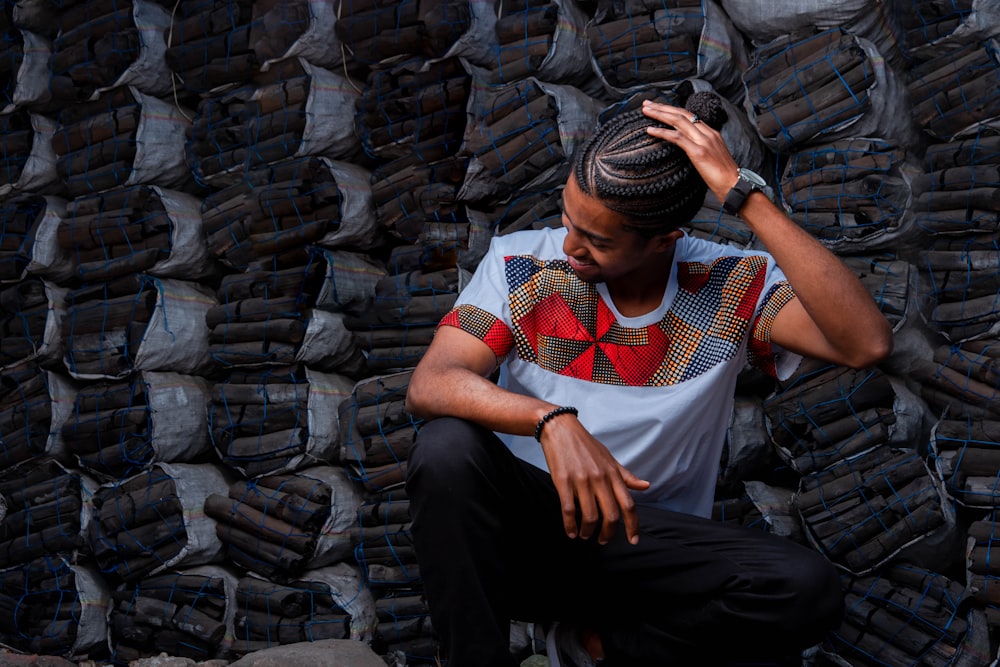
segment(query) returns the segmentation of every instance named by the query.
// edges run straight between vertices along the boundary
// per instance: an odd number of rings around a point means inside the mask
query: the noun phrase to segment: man
[[[714,665],[734,657],[792,654],[819,641],[840,620],[843,604],[837,574],[823,557],[786,539],[708,519],[737,376],[748,360],[776,376],[790,375],[802,354],[857,368],[874,365],[892,351],[892,330],[854,274],[744,179],[717,130],[725,116],[717,97],[693,94],[685,109],[650,103],[603,126],[578,152],[563,194],[563,229],[522,232],[496,239],[412,376],[406,407],[427,420],[409,456],[407,489],[411,499],[412,531],[432,618],[451,667],[513,666],[508,649],[510,619],[552,623],[547,649],[552,666],[649,664]],[[745,252],[688,237],[681,230],[701,205],[707,188],[739,214],[770,253]]]

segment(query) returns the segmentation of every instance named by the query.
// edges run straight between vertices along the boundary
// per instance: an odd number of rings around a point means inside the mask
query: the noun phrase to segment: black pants
[[[557,495],[549,474],[514,457],[492,432],[460,419],[444,418],[424,424],[408,458],[407,490],[411,505],[413,537],[433,623],[451,667],[514,666],[509,650],[509,619],[538,622],[557,620],[575,622],[598,628],[610,664],[725,664],[731,657],[766,657],[798,652],[820,641],[841,619],[843,600],[838,573],[822,556],[787,539],[754,530],[651,507],[639,508],[641,535],[638,546],[627,543],[622,526],[608,545],[565,537]]]

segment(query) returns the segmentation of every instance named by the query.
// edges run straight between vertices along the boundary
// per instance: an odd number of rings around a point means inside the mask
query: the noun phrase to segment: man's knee
[[[408,454],[408,462],[420,466],[428,466],[438,470],[445,468],[468,455],[470,449],[475,447],[478,440],[482,438],[482,429],[473,423],[453,417],[442,417],[427,422],[421,426]]]
[[[420,428],[417,437],[408,454],[407,473],[408,488],[419,479],[421,486],[435,486],[442,483],[452,487],[472,475],[477,475],[489,469],[490,450],[496,451],[496,447],[490,447],[488,443],[497,438],[492,432],[466,420],[449,417],[443,417],[427,422]]]
[[[810,634],[818,641],[823,635],[839,626],[844,614],[844,596],[842,582],[838,571],[827,559],[817,552],[810,551],[790,564],[788,590],[797,592],[796,604],[789,605],[789,622],[794,625],[800,624],[802,634]]]

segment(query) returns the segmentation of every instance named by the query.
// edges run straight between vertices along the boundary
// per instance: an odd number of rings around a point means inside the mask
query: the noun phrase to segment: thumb
[[[632,490],[642,491],[648,489],[650,485],[649,481],[638,478],[627,469],[619,465],[619,471],[627,487]]]

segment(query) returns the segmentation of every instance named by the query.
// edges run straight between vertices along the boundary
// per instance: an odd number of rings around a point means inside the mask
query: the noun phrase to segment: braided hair
[[[648,238],[671,231],[689,222],[703,205],[707,187],[685,152],[672,143],[649,135],[646,128],[661,125],[638,110],[620,115],[605,124],[575,153],[574,172],[580,189],[586,194],[597,199],[608,208],[625,216],[626,227]],[[697,92],[688,97],[685,107],[714,129],[720,129],[727,118],[720,99],[712,92]]]

